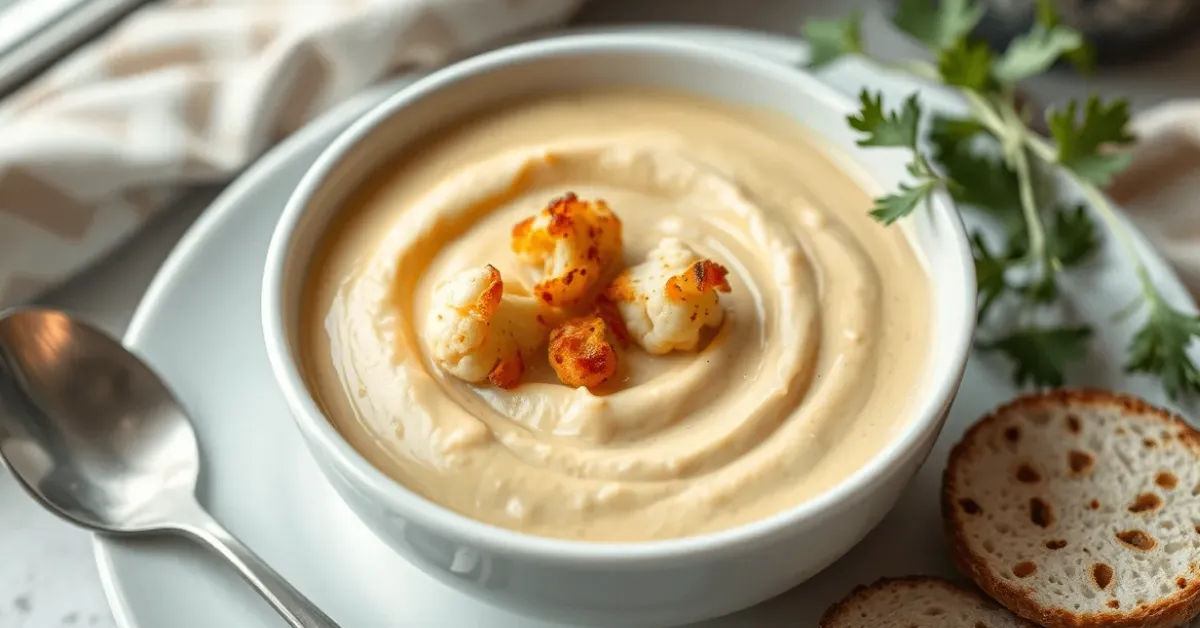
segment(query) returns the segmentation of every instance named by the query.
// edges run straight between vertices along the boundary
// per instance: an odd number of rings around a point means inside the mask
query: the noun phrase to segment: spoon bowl
[[[0,463],[11,469],[22,487],[48,510],[73,523],[98,532],[119,535],[175,533],[201,543],[229,562],[293,628],[337,628],[334,622],[210,516],[193,496],[200,471],[200,455],[191,421],[165,383],[147,365],[102,330],[56,310],[24,308],[0,312]]]
[[[8,463],[26,490],[47,507],[83,527],[110,533],[139,533],[162,529],[171,511],[162,506],[192,499],[199,470],[199,456],[193,428],[171,392],[152,370],[103,331],[59,312],[33,309],[17,310],[0,319],[0,431],[0,457]]]

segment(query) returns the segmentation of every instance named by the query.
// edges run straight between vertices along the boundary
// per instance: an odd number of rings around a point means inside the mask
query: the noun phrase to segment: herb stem
[[[1023,145],[1019,145],[1011,151],[1010,163],[1017,175],[1019,196],[1029,236],[1029,260],[1042,263],[1041,271],[1045,276],[1053,272],[1046,244],[1045,229],[1038,211],[1032,183],[1032,175],[1026,150]]]
[[[1072,179],[1076,183],[1087,203],[1100,213],[1105,222],[1109,225],[1111,231],[1115,234],[1133,263],[1138,277],[1147,300],[1152,301],[1158,297],[1157,290],[1152,281],[1147,268],[1138,251],[1127,224],[1123,218],[1119,216],[1113,206],[1098,188],[1067,170]]]
[[[1057,151],[1054,146],[1037,134],[1030,132],[1023,133],[1022,139],[1029,149],[1040,159],[1049,164],[1057,164]]]
[[[972,112],[981,123],[1003,143],[1012,136],[1012,128],[984,96],[970,89],[958,88],[957,90],[966,100]]]
[[[995,106],[983,95],[968,89],[959,89],[974,115],[1000,142],[1005,160],[1013,169],[1017,176],[1019,197],[1029,239],[1028,260],[1041,265],[1040,270],[1046,278],[1055,272],[1047,247],[1045,228],[1038,210],[1033,185],[1033,176],[1024,142],[1026,134],[1025,127],[1011,102],[1004,101]]]
[[[1122,247],[1133,262],[1144,292],[1149,297],[1157,292],[1150,278],[1149,273],[1138,251],[1125,221],[1117,213],[1114,207],[1097,187],[1077,175],[1068,168],[1061,168],[1079,188],[1082,195],[1088,204],[1093,207],[1116,235]],[[1022,141],[1037,157],[1049,164],[1057,165],[1057,152],[1053,145],[1038,135],[1022,128]]]

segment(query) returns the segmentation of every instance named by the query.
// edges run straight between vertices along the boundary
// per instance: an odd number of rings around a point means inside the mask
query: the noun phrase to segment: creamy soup
[[[927,375],[931,343],[929,278],[899,227],[885,228],[868,217],[872,195],[840,167],[819,138],[782,117],[665,92],[601,91],[539,96],[482,113],[409,146],[346,202],[310,269],[303,314],[303,371],[313,394],[339,432],[380,470],[427,499],[482,522],[543,536],[595,541],[644,541],[712,532],[772,516],[838,484],[876,455],[913,418],[913,398]],[[652,355],[633,346],[621,352],[621,375],[593,390],[565,386],[543,358],[529,363],[519,385],[509,389],[450,378],[431,358],[427,318],[435,284],[459,270],[491,264],[504,276],[505,290],[529,291],[541,270],[516,260],[511,245],[512,227],[568,193],[606,201],[623,225],[624,257],[632,266],[666,238],[674,238],[728,269],[729,292],[719,296],[726,315],[695,350]]]

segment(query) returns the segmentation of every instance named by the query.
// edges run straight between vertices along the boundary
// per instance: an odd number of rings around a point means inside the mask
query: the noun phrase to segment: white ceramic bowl
[[[737,611],[785,591],[819,572],[855,545],[890,509],[931,449],[962,377],[974,323],[975,283],[971,258],[961,220],[943,196],[903,223],[935,286],[932,327],[937,330],[925,385],[913,392],[917,414],[880,454],[832,490],[767,519],[717,533],[683,539],[627,544],[586,543],[535,537],[474,521],[418,496],[376,469],[339,436],[308,392],[296,363],[299,297],[313,248],[345,197],[397,149],[433,127],[515,95],[541,90],[639,85],[690,91],[698,95],[779,110],[813,129],[842,151],[835,157],[873,193],[892,188],[905,179],[905,151],[857,148],[845,118],[854,109],[847,99],[802,71],[746,54],[635,34],[566,36],[512,46],[461,62],[407,87],[362,117],[332,144],[303,179],[283,212],[269,249],[262,299],[264,331],[272,368],[310,450],[325,475],[360,519],[398,552],[433,577],[485,601],[517,612],[579,624],[623,626],[680,624]]]

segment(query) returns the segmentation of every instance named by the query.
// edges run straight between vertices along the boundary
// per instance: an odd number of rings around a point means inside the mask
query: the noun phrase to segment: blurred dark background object
[[[1110,66],[1148,60],[1171,52],[1193,37],[1200,35],[1200,0],[1052,0],[1059,12],[1063,23],[1082,32],[1095,49],[1097,66]],[[1029,30],[1035,17],[1037,0],[980,0],[988,7],[975,35],[1002,51],[1013,37]]]
[[[1053,0],[1064,24],[1081,31],[1095,48],[1097,65],[1114,65],[1146,60],[1173,50],[1190,38],[1200,34],[1200,0]],[[978,29],[978,35],[1002,50],[1013,37],[1029,29],[1036,10],[1036,0],[983,0],[989,10]]]

